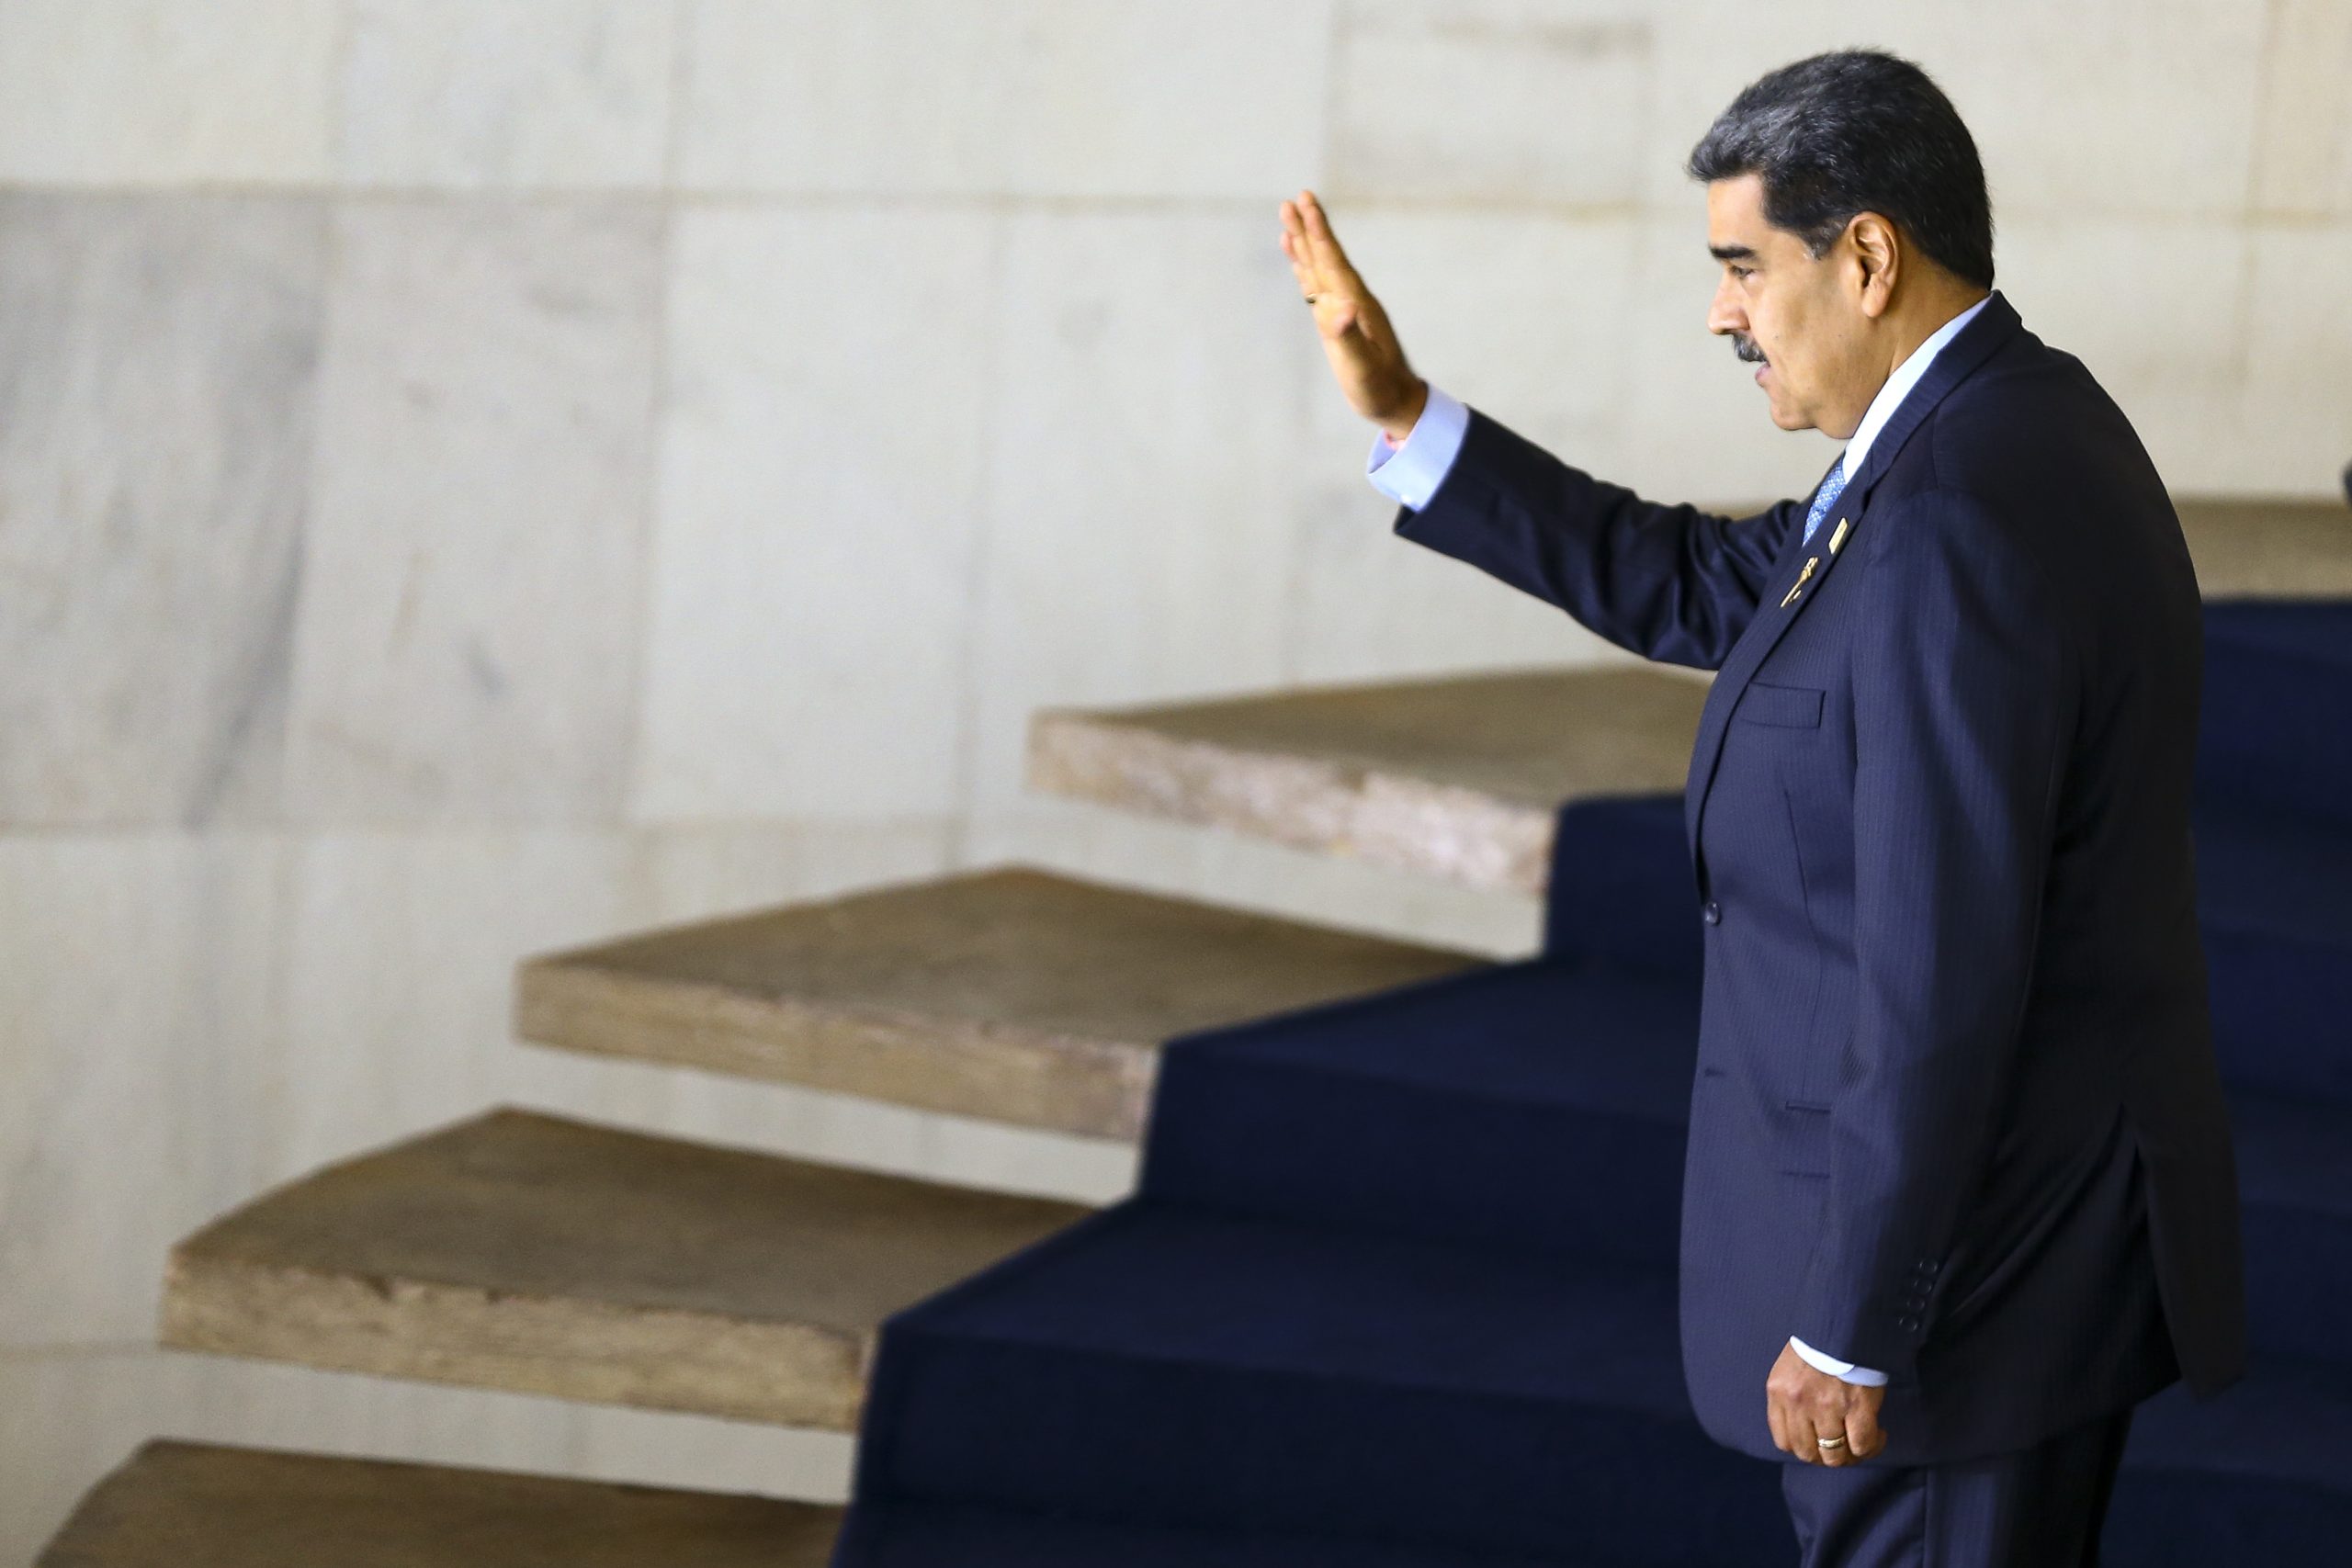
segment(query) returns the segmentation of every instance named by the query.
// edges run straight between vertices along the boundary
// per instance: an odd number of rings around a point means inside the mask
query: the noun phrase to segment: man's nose
[[[1744,311],[1740,310],[1731,289],[1730,280],[1727,275],[1720,280],[1707,314],[1707,324],[1711,333],[1721,335],[1745,331],[1747,324]]]

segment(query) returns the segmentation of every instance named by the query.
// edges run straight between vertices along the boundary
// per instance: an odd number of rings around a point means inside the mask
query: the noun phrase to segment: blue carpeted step
[[[1159,1528],[1295,1531],[1503,1553],[1583,1553],[1664,1562],[1730,1562],[1786,1553],[1792,1541],[1773,1467],[1711,1443],[1690,1415],[1680,1372],[1672,1274],[1217,1214],[1138,1197],[1107,1210],[886,1323],[859,1463],[860,1500],[969,1502]]]
[[[1702,927],[1685,823],[1683,794],[1676,793],[1573,799],[1557,811],[1544,908],[1542,950],[1546,955],[1588,954],[1685,976],[1695,985],[1703,966]]]
[[[2352,1370],[2265,1359],[2244,1381],[2211,1403],[2199,1404],[2177,1383],[2143,1404],[2136,1413],[2102,1542],[2105,1568],[2205,1568],[2211,1564],[2318,1564],[2342,1562],[2352,1539]]]
[[[843,1568],[1214,1562],[1249,1568],[1584,1561],[1764,1565],[1794,1555],[1774,1467],[1713,1446],[1690,1418],[1681,1384],[1671,1265],[1701,947],[1679,795],[1580,801],[1561,812],[1541,959],[1171,1041],[1153,1103],[1140,1192],[888,1321],[871,1385]],[[2197,821],[2200,918],[2239,1156],[2256,1373],[2217,1403],[2197,1406],[2177,1386],[2142,1410],[2107,1530],[2109,1568],[2328,1561],[2352,1535],[2352,1337],[2336,1331],[2352,1282],[2352,605],[2211,604]]]
[[[2352,1107],[2352,832],[2267,812],[2204,802],[2195,816],[2198,894],[2217,1059],[2226,1081],[2290,1094],[2314,1095]]]
[[[2342,602],[2240,601],[2206,605],[2198,784],[2199,798],[2352,825],[2352,604]]]
[[[1697,986],[1602,960],[1561,958],[1502,965],[1243,1025],[1178,1037],[1164,1048],[1145,1145],[1140,1186],[1158,1196],[1279,1218],[1463,1242],[1488,1240],[1525,1249],[1607,1254],[1672,1266],[1697,1027]]]
[[[2233,1090],[2231,1113],[2240,1190],[2250,1336],[2255,1351],[2352,1367],[2352,1111],[2342,1107]]]
[[[1165,1051],[1139,1188],[1157,1199],[1300,1224],[1673,1267],[1696,1016],[1690,987],[1600,961],[1559,959],[1508,965],[1177,1040]],[[2352,1107],[2239,1089],[2232,1102],[2244,1208],[2251,1325],[2257,1346],[2283,1353],[2352,1360],[2352,1337],[2335,1331],[2336,1303],[2352,1299]]]
[[[882,1514],[856,1514],[834,1550],[833,1568],[1636,1568],[1587,1555],[1531,1557],[1438,1551],[1289,1533],[1213,1531],[1145,1528],[965,1506],[909,1504]],[[1781,1561],[1768,1553],[1755,1560],[1758,1566]]]
[[[2352,1107],[2352,818],[2340,825],[2222,799],[2199,800],[2194,818],[2199,908],[2217,1055],[2227,1081],[2291,1094],[2312,1094]],[[1642,946],[1695,949],[1700,928],[1690,906],[1690,873],[1674,796],[1580,802],[1563,809],[1558,822],[1563,852],[1546,908],[1546,952],[1555,957]],[[1665,975],[1698,972],[1678,961],[1649,966]]]

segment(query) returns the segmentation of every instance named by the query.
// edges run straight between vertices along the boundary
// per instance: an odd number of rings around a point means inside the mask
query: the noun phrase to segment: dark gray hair
[[[1869,209],[1887,217],[1932,259],[1967,282],[1989,288],[1994,279],[1992,217],[1984,173],[1974,141],[1950,101],[1919,66],[1882,51],[1849,50],[1816,54],[1772,71],[1743,89],[1693,148],[1686,168],[1692,178],[1711,182],[1754,173],[1760,176],[1767,221],[1796,235],[1817,258],[1857,213]]]

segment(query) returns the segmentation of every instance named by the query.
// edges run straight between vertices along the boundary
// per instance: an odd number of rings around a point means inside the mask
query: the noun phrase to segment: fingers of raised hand
[[[1312,190],[1301,190],[1299,204],[1304,220],[1306,243],[1316,262],[1319,276],[1335,285],[1353,285],[1359,280],[1331,230],[1327,215]]]
[[[1315,307],[1318,323],[1332,324],[1339,331],[1355,320],[1358,311],[1352,307],[1362,295],[1351,276],[1332,265],[1325,252],[1315,244],[1306,229],[1306,220],[1298,203],[1283,202],[1284,228],[1281,240],[1302,295]],[[1333,310],[1340,310],[1344,320],[1334,321]]]
[[[1303,296],[1315,296],[1322,292],[1322,285],[1302,231],[1297,229],[1290,202],[1283,204],[1285,223],[1281,241],[1285,256],[1289,261]]]
[[[1282,238],[1285,254],[1290,258],[1298,290],[1310,305],[1317,326],[1324,336],[1335,339],[1344,335],[1363,319],[1366,302],[1345,285],[1335,285],[1327,277],[1318,275],[1302,241],[1286,232]]]

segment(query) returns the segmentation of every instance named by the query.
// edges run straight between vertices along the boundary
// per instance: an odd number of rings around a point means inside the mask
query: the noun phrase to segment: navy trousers
[[[2100,1530],[2133,1410],[2129,1407],[2058,1433],[2034,1447],[1969,1461],[1915,1466],[1782,1464],[1782,1488],[1801,1549],[1800,1568],[2096,1568]]]

